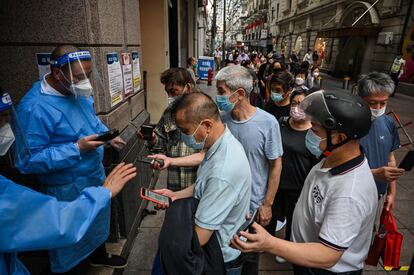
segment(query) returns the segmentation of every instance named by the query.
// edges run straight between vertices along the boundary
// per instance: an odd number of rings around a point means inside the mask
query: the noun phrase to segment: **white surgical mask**
[[[319,75],[319,73],[318,72],[314,72],[313,75],[313,77],[317,78]]]
[[[8,151],[12,145],[15,140],[15,136],[14,136],[13,132],[9,123],[7,123],[2,127],[0,129],[0,156],[4,156]]]
[[[305,83],[304,79],[300,78],[301,77],[296,77],[295,80],[295,84],[298,86],[300,86],[304,84]]]
[[[376,120],[374,119],[378,118],[384,114],[385,114],[386,106],[384,106],[384,107],[380,109],[376,109],[370,108],[371,112],[371,120]]]
[[[75,84],[71,84],[70,89],[74,95],[81,96],[88,97],[92,95],[92,89],[93,89],[89,79],[87,78],[84,79]]]
[[[178,97],[168,97],[168,106],[171,106],[176,99]]]

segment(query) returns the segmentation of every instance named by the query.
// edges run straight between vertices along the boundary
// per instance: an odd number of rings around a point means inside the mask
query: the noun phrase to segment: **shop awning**
[[[349,27],[332,29],[328,29],[320,31],[318,31],[317,37],[320,38],[334,38],[350,36],[377,36],[381,29],[380,27],[369,26],[365,27],[357,26],[359,27]]]

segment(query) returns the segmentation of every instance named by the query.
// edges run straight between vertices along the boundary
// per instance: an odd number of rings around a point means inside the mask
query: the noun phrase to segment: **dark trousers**
[[[269,224],[266,228],[270,234],[274,235],[276,228],[277,220],[282,221],[286,218],[286,229],[285,240],[290,240],[291,232],[292,220],[294,209],[301,192],[300,190],[291,190],[280,188],[277,192],[272,209],[272,218]]]
[[[333,272],[332,272],[328,270],[312,268],[303,267],[301,266],[293,265],[294,275],[337,275],[335,274],[342,275],[361,275],[363,272],[362,268],[361,270],[354,271],[344,272],[337,273]]]
[[[261,254],[257,253],[247,253],[243,255],[243,263],[241,275],[257,275],[258,273],[259,255]]]

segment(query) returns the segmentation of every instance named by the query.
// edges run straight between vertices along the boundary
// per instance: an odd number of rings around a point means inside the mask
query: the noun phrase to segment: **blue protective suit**
[[[36,174],[40,182],[45,185],[47,194],[56,198],[60,201],[71,201],[77,198],[84,188],[92,186],[101,186],[105,179],[104,168],[102,164],[104,150],[103,146],[81,154],[75,143],[81,138],[89,135],[102,133],[108,130],[96,115],[94,111],[92,97],[62,97],[41,93],[41,81],[35,83],[21,101],[17,108],[17,112],[22,127],[25,131],[27,142],[31,155],[30,157],[16,164],[19,170],[23,173]],[[51,269],[55,272],[63,272],[69,270],[92,252],[91,247],[96,248],[94,239],[107,233],[106,226],[109,222],[111,215],[103,215],[97,218],[93,227],[94,231],[86,235],[82,243],[64,248],[50,251]]]
[[[4,177],[0,175],[0,275],[17,274],[30,274],[27,270],[17,258],[17,252],[62,247],[84,240],[85,236],[90,230],[90,226],[101,216],[108,216],[110,211],[110,193],[108,189],[99,187],[94,187],[86,188],[77,199],[71,202],[58,202],[55,198],[41,194],[23,186],[16,184]],[[105,241],[109,233],[109,223],[103,229],[107,233],[97,237],[101,243]],[[98,241],[94,245],[99,246]]]

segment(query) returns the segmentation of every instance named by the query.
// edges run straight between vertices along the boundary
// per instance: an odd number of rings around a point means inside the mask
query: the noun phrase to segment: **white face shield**
[[[80,96],[87,97],[91,96],[93,91],[92,86],[90,79],[93,69],[93,65],[91,59],[91,55],[89,51],[78,51],[65,54],[52,61],[52,66],[59,69],[65,81],[61,81],[62,86],[68,91],[75,96]]]

